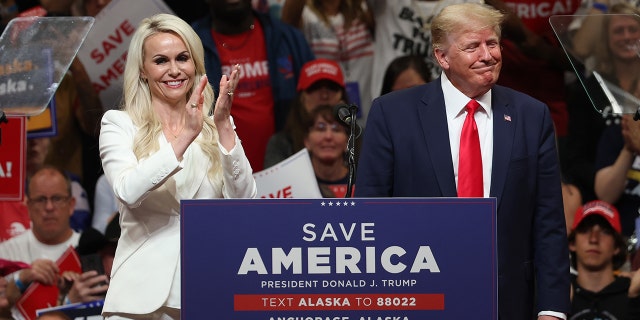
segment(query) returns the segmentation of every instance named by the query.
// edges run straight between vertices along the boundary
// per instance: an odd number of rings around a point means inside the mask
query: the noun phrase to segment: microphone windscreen
[[[344,124],[349,125],[351,121],[351,116],[349,108],[349,106],[343,103],[339,104],[334,107],[334,114],[335,118]]]

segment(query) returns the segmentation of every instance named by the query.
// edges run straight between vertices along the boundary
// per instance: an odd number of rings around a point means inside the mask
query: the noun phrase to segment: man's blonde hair
[[[504,20],[505,14],[488,5],[477,3],[462,3],[447,6],[432,20],[431,27],[431,31],[432,45],[433,49],[443,49],[447,47],[448,39],[451,34],[455,32],[462,32],[488,28],[492,28],[500,38],[501,34],[501,24]]]

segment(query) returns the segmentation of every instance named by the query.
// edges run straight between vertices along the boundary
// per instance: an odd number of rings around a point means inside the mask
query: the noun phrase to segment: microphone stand
[[[358,126],[356,121],[357,111],[358,107],[354,104],[350,104],[348,109],[350,113],[350,131],[347,144],[348,162],[348,171],[349,169],[348,178],[347,190],[344,198],[351,198],[353,186],[355,182],[356,169],[355,152],[355,141],[357,137],[357,128]]]

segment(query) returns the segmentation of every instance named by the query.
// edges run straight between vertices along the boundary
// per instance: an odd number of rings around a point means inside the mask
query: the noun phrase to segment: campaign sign
[[[77,303],[69,304],[36,310],[36,315],[39,317],[45,314],[57,312],[58,313],[62,313],[66,315],[71,319],[76,320],[88,320],[92,319],[95,320],[99,319],[102,320],[103,318],[101,315],[104,300],[99,300],[95,301],[91,301],[83,303]]]
[[[309,155],[309,152],[305,148],[277,164],[259,172],[253,174],[257,188],[257,198],[322,198]]]
[[[43,112],[35,116],[27,117],[27,139],[31,139],[45,137],[53,137],[57,136],[58,132],[58,128],[56,114],[56,101],[55,96],[50,100],[48,105]]]
[[[7,116],[7,123],[0,123],[0,201],[22,201],[24,196],[26,169],[26,130],[25,117],[17,116]]]
[[[182,299],[182,317],[186,319],[283,320],[352,320],[497,319],[496,198],[469,199],[449,198],[354,198],[350,199],[325,199],[185,200],[181,201]]]
[[[37,109],[42,109],[43,105],[46,105],[55,90],[55,86],[53,83],[53,71],[52,50],[49,48],[40,48],[25,52],[21,49],[6,48],[3,53],[14,60],[0,66],[0,95],[3,101],[3,107],[9,112],[12,108]]]

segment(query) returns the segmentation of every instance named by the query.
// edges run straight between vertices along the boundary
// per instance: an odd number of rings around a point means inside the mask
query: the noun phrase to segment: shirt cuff
[[[551,311],[542,311],[538,313],[538,316],[542,316],[546,315],[548,316],[552,316],[556,318],[566,320],[567,318],[567,317],[564,313]]]
[[[222,144],[218,138],[218,143],[219,149],[222,153],[223,155],[227,156],[232,154],[237,148],[238,144],[242,143],[241,142],[236,134],[234,139],[235,141],[234,147],[230,150],[226,150],[226,149]]]

